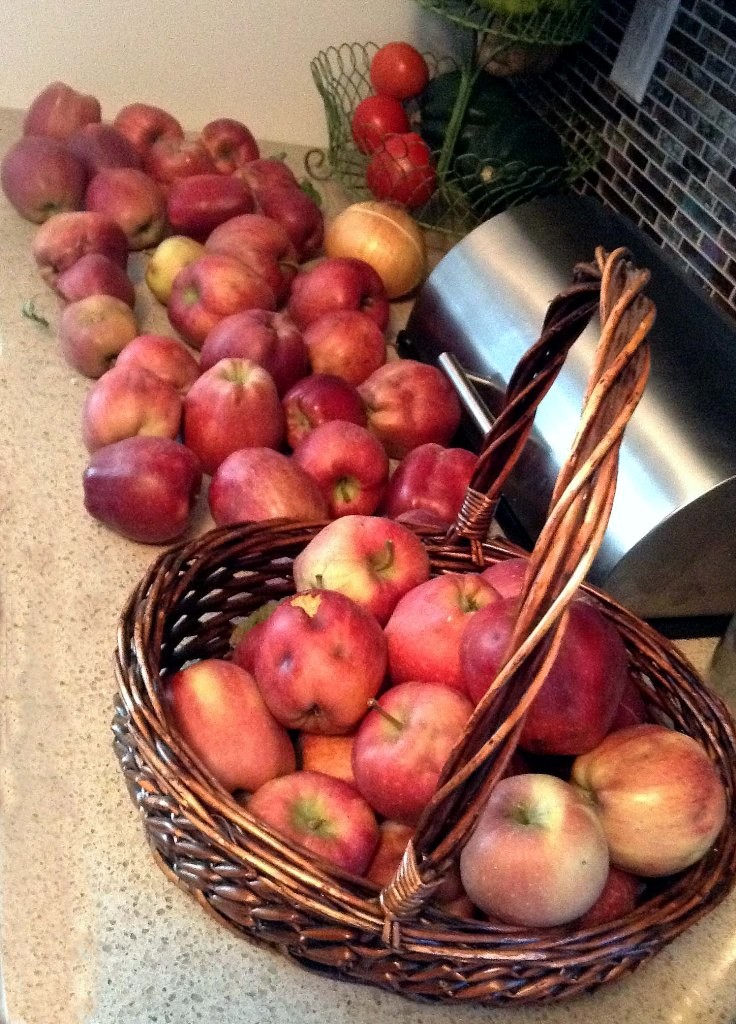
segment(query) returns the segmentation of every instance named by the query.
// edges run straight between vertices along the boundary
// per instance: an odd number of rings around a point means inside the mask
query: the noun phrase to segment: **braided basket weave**
[[[649,356],[645,339],[655,312],[643,293],[649,274],[634,267],[626,251],[597,252],[595,262],[575,268],[573,285],[551,303],[540,338],[520,363],[508,387],[506,404],[488,439],[457,522],[445,536],[416,528],[429,554],[432,573],[474,571],[520,552],[510,545],[485,541],[503,484],[531,430],[535,409],[553,382],[571,345],[599,306],[601,338],[574,446],[557,482],[547,521],[531,556],[517,625],[506,663],[474,713],[393,880],[383,891],[308,854],[246,812],[189,752],[168,721],[161,692],[167,677],[193,659],[227,656],[233,626],[266,601],[293,593],[292,561],[323,525],[276,521],[219,528],[162,553],[132,594],[121,615],[116,656],[118,693],[113,724],[115,750],[158,865],[216,918],[239,934],[269,943],[304,964],[339,978],[368,983],[415,998],[501,1005],[552,1002],[590,991],[632,971],[714,907],[728,893],[736,872],[736,833],[733,828],[736,785],[736,730],[727,710],[670,643],[605,595],[582,583],[605,532],[615,488],[618,451],[623,431],[645,387]],[[580,585],[620,631],[629,653],[631,668],[652,719],[693,736],[703,745],[722,776],[729,804],[725,827],[711,851],[695,866],[655,886],[641,905],[620,920],[583,929],[576,925],[538,930],[449,916],[433,906],[433,893],[458,857],[485,800],[513,752],[524,716],[557,649],[569,602]]]

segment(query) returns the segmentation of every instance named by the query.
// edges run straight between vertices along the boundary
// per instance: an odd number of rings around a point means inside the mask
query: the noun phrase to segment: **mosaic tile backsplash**
[[[736,0],[682,0],[641,106],[634,102],[608,79],[634,5],[634,0],[602,0],[589,38],[548,74],[545,87],[571,116],[580,117],[603,140],[604,156],[576,187],[579,192],[593,193],[637,223],[692,276],[721,308],[736,317]]]

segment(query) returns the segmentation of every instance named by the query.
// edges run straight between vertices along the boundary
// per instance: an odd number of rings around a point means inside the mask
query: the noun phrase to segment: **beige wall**
[[[103,104],[103,117],[111,120],[119,106],[138,100],[165,106],[193,131],[215,116],[233,116],[245,121],[260,138],[307,144],[323,142],[325,136],[323,107],[310,76],[309,61],[318,51],[332,44],[370,40],[380,43],[399,37],[436,52],[451,52],[457,40],[445,24],[410,0],[218,0],[2,0],[0,7],[0,106],[23,108],[50,81],[60,79],[81,90],[96,94]]]

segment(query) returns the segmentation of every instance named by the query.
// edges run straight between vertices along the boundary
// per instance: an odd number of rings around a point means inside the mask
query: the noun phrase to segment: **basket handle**
[[[494,784],[501,778],[518,740],[526,712],[542,684],[558,648],[566,620],[566,609],[593,562],[607,527],[615,491],[619,447],[626,426],[644,390],[649,370],[649,348],[644,342],[656,316],[653,303],[642,294],[650,272],[636,269],[627,250],[618,249],[610,254],[598,248],[594,266],[583,265],[575,271],[587,281],[598,278],[602,330],[584,402],[580,424],[569,456],[558,476],[546,522],[530,556],[526,577],[519,599],[519,615],[500,671],[471,716],[466,732],[449,757],[433,797],[424,812],[395,876],[380,895],[385,917],[384,937],[388,943],[400,942],[399,921],[416,915],[430,898],[466,842]],[[528,408],[537,406],[525,397],[549,386],[539,367],[527,380],[528,359],[523,359],[509,386],[510,401],[498,419],[512,420],[508,409],[519,408],[521,427],[513,420],[486,450],[478,476],[483,478],[503,450],[514,457],[531,427]],[[498,493],[494,482],[487,493]]]

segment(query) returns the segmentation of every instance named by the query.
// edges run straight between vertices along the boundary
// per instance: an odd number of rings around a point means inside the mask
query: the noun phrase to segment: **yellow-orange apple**
[[[163,305],[167,305],[174,280],[180,270],[205,253],[204,246],[195,240],[182,235],[171,235],[159,243],[148,262],[145,272],[145,281],[152,293]]]
[[[318,771],[335,777],[354,785],[354,777],[352,769],[352,750],[354,739],[354,733],[334,735],[300,732],[297,737],[296,744],[298,763],[301,769],[309,771]]]

